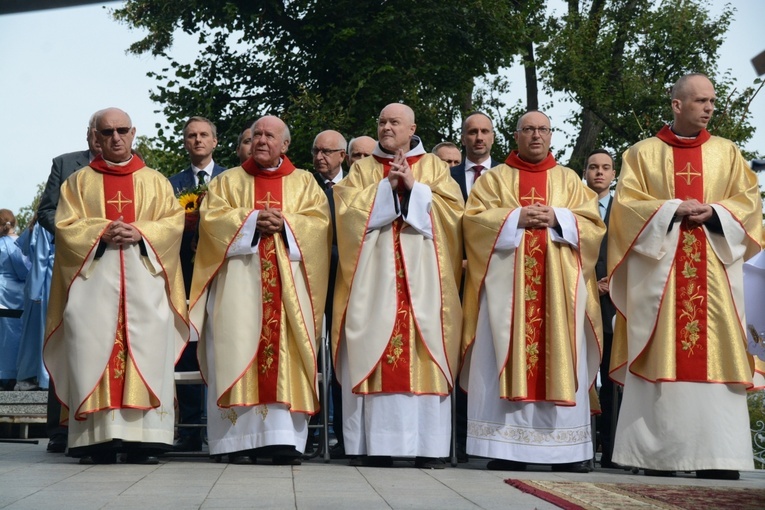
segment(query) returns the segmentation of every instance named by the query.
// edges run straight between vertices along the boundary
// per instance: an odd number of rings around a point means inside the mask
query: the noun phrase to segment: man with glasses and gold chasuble
[[[459,380],[468,393],[468,454],[490,458],[487,468],[498,470],[525,470],[527,463],[550,464],[554,471],[588,472],[593,454],[589,391],[594,384],[600,361],[601,320],[594,267],[605,228],[599,213],[596,196],[573,170],[558,165],[549,150],[552,135],[548,116],[533,110],[520,117],[514,137],[519,147],[506,160],[476,181],[467,202],[463,226],[468,265],[464,292],[463,369]]]
[[[96,113],[94,132],[103,153],[68,178],[61,187],[56,216],[56,252],[48,313],[44,360],[54,382],[57,395],[68,413],[68,444],[70,457],[90,457],[94,463],[114,463],[121,451],[128,463],[157,464],[156,454],[171,447],[173,441],[174,419],[173,365],[188,339],[185,296],[179,254],[185,216],[165,176],[147,167],[138,155],[131,153],[135,130],[128,115],[122,110],[111,108]]]

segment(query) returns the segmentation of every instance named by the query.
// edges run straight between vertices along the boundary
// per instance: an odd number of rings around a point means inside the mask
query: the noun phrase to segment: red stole
[[[146,166],[143,160],[135,154],[125,166],[111,166],[104,160],[102,155],[98,155],[90,164],[90,167],[102,174],[103,178],[105,209],[106,219],[116,220],[122,217],[124,223],[133,223],[135,219],[135,211],[133,181],[132,173]]]
[[[676,321],[675,355],[676,359],[676,381],[707,382],[707,324],[708,318],[707,303],[707,261],[706,257],[707,241],[704,231],[700,226],[690,227],[686,217],[680,224],[680,239],[675,253],[674,272],[676,287],[675,299]],[[679,139],[667,125],[656,136],[671,146],[673,150],[675,197],[684,200],[695,199],[704,204],[704,185],[702,151],[701,147],[711,136],[708,131],[702,130],[695,139]]]
[[[261,265],[262,293],[262,323],[258,349],[255,360],[258,377],[258,404],[273,403],[278,402],[277,393],[277,384],[279,377],[279,361],[282,315],[281,280],[278,265],[275,235],[261,235],[258,248]],[[282,163],[276,170],[266,171],[259,167],[251,157],[242,166],[247,173],[253,176],[254,196],[254,208],[258,210],[271,209],[283,209],[283,177],[292,173],[296,168],[286,156],[282,156]]]
[[[403,254],[400,242],[400,234],[405,222],[402,217],[398,217],[392,225],[396,286],[396,318],[388,345],[380,359],[381,375],[381,391],[385,393],[412,392],[411,366],[412,356],[411,350],[413,345],[415,332],[411,326],[413,322],[413,313],[403,260]],[[373,155],[375,159],[383,165],[383,177],[387,179],[391,167],[392,159]],[[420,160],[423,154],[405,158],[410,167]],[[402,184],[400,181],[397,190],[400,198],[403,193]]]
[[[89,165],[93,169],[102,174],[103,184],[104,209],[106,219],[114,221],[122,218],[123,223],[133,223],[136,219],[135,209],[133,173],[138,170],[145,167],[144,161],[135,154],[126,165],[118,166],[109,165],[104,159],[102,155],[98,155]],[[122,409],[124,404],[125,376],[130,351],[128,347],[129,339],[126,326],[124,273],[122,273],[118,318],[112,355],[106,368],[104,376],[108,387],[109,399],[108,409]],[[123,258],[123,252],[120,248],[120,257]]]
[[[546,401],[546,379],[548,375],[546,368],[546,273],[547,229],[526,229],[524,235],[522,270],[524,281],[524,329],[526,385],[526,396],[518,399],[524,401]],[[505,164],[519,170],[519,183],[518,196],[521,207],[537,204],[547,205],[547,171],[558,164],[551,154],[537,164],[531,164],[519,158],[517,151],[512,151]],[[514,314],[513,321],[519,320]],[[513,338],[513,342],[520,340]]]

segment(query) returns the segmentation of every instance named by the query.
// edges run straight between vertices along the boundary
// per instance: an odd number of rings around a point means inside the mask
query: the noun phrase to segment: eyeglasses
[[[337,152],[344,151],[344,149],[334,149],[322,148],[322,149],[314,147],[311,151],[314,156],[318,155],[320,153],[325,156],[328,156],[332,154]]]
[[[112,137],[115,131],[120,135],[123,136],[129,133],[132,128],[130,127],[120,127],[118,128],[109,128],[105,129],[97,130],[102,136],[107,137]]]
[[[526,126],[519,130],[525,135],[532,135],[535,131],[542,135],[546,135],[550,133],[551,129],[545,126],[540,127],[536,127]]]

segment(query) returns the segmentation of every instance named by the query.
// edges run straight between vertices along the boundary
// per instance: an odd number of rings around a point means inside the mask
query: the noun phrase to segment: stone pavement
[[[11,443],[0,442],[0,509],[72,509],[292,509],[372,510],[381,509],[510,509],[554,509],[558,507],[512,488],[502,481],[507,478],[624,483],[635,483],[703,486],[765,487],[765,471],[744,472],[740,481],[720,481],[698,480],[691,474],[680,474],[674,478],[654,478],[619,470],[600,470],[587,474],[552,473],[548,467],[540,466],[526,472],[487,472],[484,459],[472,459],[469,463],[442,470],[422,470],[413,468],[413,462],[398,460],[393,468],[349,467],[347,461],[333,461],[328,464],[316,459],[306,462],[301,466],[235,465],[214,462],[208,458],[162,458],[158,466],[118,465],[81,465],[74,459],[45,452],[47,440],[43,439],[37,444]]]

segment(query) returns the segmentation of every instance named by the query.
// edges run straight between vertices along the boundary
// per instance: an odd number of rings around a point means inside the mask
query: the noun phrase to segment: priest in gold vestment
[[[541,112],[533,111],[520,117],[515,135],[519,151],[513,151],[504,163],[485,173],[478,179],[467,202],[463,225],[468,264],[464,298],[463,344],[465,351],[461,383],[468,391],[468,454],[491,458],[487,468],[495,470],[524,470],[527,463],[549,464],[557,471],[588,472],[593,454],[588,393],[594,383],[600,361],[601,320],[594,269],[605,228],[599,213],[596,196],[573,170],[558,165],[549,150],[551,137],[549,118]]]
[[[757,179],[732,141],[710,135],[706,128],[715,107],[714,85],[703,75],[693,74],[680,78],[673,88],[671,102],[675,123],[662,129],[656,136],[639,142],[626,151],[611,213],[608,253],[611,297],[618,310],[611,363],[611,377],[624,385],[624,396],[616,431],[613,462],[646,469],[646,474],[668,476],[677,471],[695,471],[699,478],[738,479],[740,470],[754,469],[745,390],[762,385],[762,364],[756,371],[753,357],[747,353],[744,312],[742,267],[745,260],[760,252],[761,206]]]
[[[127,463],[157,463],[156,453],[170,448],[173,442],[174,418],[174,390],[173,367],[188,337],[185,296],[178,254],[185,216],[165,176],[149,168],[131,150],[135,130],[127,113],[113,108],[96,113],[94,134],[103,151],[90,165],[71,175],[62,186],[56,217],[56,253],[43,357],[68,420],[68,454],[77,457],[90,456],[95,463],[115,463],[117,452],[125,452]]]
[[[298,464],[306,443],[309,417],[319,411],[317,387],[317,352],[328,281],[331,228],[328,201],[311,173],[295,168],[285,154],[290,140],[288,127],[278,117],[266,116],[253,123],[251,155],[241,166],[230,169],[211,180],[200,210],[200,233],[190,297],[192,336],[199,335],[198,356],[202,373],[208,385],[208,438],[211,455],[229,454],[229,461],[241,462],[244,458],[270,457],[275,464]]]
[[[457,182],[451,179],[447,165],[432,154],[427,154],[415,133],[414,112],[404,104],[391,104],[382,110],[378,123],[379,142],[372,155],[354,163],[347,177],[334,186],[339,257],[339,266],[335,289],[333,328],[333,355],[343,395],[343,429],[346,454],[357,457],[351,462],[390,466],[393,457],[413,457],[417,467],[442,468],[442,458],[448,455],[451,430],[450,394],[458,366],[461,313],[458,292],[462,253],[460,221],[464,205]]]

